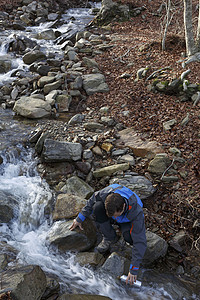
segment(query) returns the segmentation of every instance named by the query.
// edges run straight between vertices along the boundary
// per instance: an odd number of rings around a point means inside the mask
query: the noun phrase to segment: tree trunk
[[[200,0],[199,1],[199,14],[198,21],[197,34],[196,43],[197,51],[200,51]]]
[[[195,53],[196,52],[195,49],[194,36],[193,32],[192,19],[192,0],[184,0],[184,20],[185,34],[186,48],[186,52],[188,56],[189,56]]]

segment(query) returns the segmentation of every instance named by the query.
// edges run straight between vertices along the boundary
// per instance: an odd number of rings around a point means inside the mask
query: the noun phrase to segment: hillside
[[[183,264],[199,262],[199,251],[200,247],[199,232],[199,217],[200,163],[199,159],[200,155],[199,146],[200,130],[199,132],[200,116],[199,109],[200,103],[194,106],[191,101],[182,101],[178,95],[149,91],[148,85],[156,79],[146,80],[150,74],[162,68],[170,67],[162,73],[158,79],[164,81],[179,78],[182,73],[188,69],[192,70],[187,78],[190,83],[200,83],[200,73],[199,62],[192,62],[183,69],[181,61],[184,59],[185,49],[183,18],[183,1],[176,1],[173,10],[174,16],[168,30],[165,52],[161,50],[161,27],[165,14],[165,8],[159,15],[158,11],[162,1],[136,1],[135,1],[134,8],[144,6],[144,10],[137,17],[131,17],[129,21],[123,22],[112,21],[109,25],[99,29],[102,33],[111,35],[115,39],[113,47],[95,58],[105,76],[110,88],[110,93],[94,95],[88,98],[87,105],[93,108],[97,115],[100,107],[107,105],[111,108],[112,114],[117,120],[126,126],[135,128],[137,132],[142,133],[144,137],[159,142],[170,156],[169,148],[174,147],[178,148],[186,162],[179,175],[179,182],[168,184],[157,182],[158,191],[154,197],[145,203],[148,210],[146,221],[148,228],[157,228],[157,232],[167,240],[181,229],[187,232],[188,237],[187,244],[187,251],[181,259]],[[140,68],[144,68],[149,65],[146,77],[135,82],[137,72]],[[177,123],[168,131],[163,131],[163,122],[176,118]],[[147,163],[143,162],[137,169],[138,173],[147,174]],[[182,120],[186,117],[189,112],[189,121],[185,126],[181,125]],[[194,9],[194,26],[197,20],[198,9]],[[133,1],[121,1],[128,3],[132,6]],[[197,7],[197,1],[194,1],[194,8]]]

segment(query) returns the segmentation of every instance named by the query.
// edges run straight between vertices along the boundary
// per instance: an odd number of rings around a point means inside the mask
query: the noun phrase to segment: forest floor
[[[158,227],[157,233],[166,240],[170,240],[172,236],[181,230],[185,230],[187,237],[185,252],[179,260],[184,265],[200,265],[200,195],[200,153],[199,149],[200,143],[200,101],[195,107],[191,101],[181,102],[177,95],[169,95],[148,91],[147,86],[151,81],[142,80],[135,81],[137,71],[141,68],[149,66],[147,77],[160,68],[169,67],[168,71],[162,76],[163,80],[170,80],[179,78],[182,73],[188,69],[192,70],[187,78],[190,83],[200,83],[200,62],[192,62],[184,69],[181,62],[185,56],[185,46],[183,12],[183,1],[176,1],[172,8],[173,18],[168,30],[166,42],[166,50],[162,51],[161,46],[164,18],[166,14],[165,7],[159,15],[158,13],[162,1],[155,0],[151,1],[134,1],[134,7],[145,7],[141,14],[125,22],[113,21],[109,26],[109,34],[115,37],[115,46],[95,58],[105,76],[110,89],[110,93],[91,95],[87,100],[87,106],[94,109],[97,115],[100,107],[108,105],[112,116],[127,127],[132,127],[138,132],[144,134],[146,138],[157,141],[170,156],[169,148],[174,147],[178,148],[186,162],[182,170],[186,174],[185,178],[180,177],[178,183],[170,184],[159,183],[157,192],[152,198],[144,202],[148,212],[146,219],[147,228]],[[163,122],[176,118],[177,123],[170,131],[163,131]],[[198,16],[198,1],[194,1],[194,17],[193,24],[196,29]],[[141,166],[137,170],[141,175],[146,173],[148,164]],[[184,126],[179,125],[186,116],[188,112],[191,120]],[[124,73],[132,75],[128,78],[122,78]],[[129,110],[129,115],[124,116],[122,111]],[[99,32],[106,33],[103,29],[99,27]],[[133,1],[124,0],[123,2],[133,3]]]

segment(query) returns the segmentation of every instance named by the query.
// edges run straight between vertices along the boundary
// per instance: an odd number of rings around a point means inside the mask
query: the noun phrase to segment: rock
[[[190,114],[188,112],[186,116],[181,122],[181,126],[183,126],[187,125],[187,124],[190,120],[190,116],[189,118]]]
[[[25,117],[33,119],[41,118],[45,117],[50,116],[51,112],[51,108],[50,104],[38,98],[22,96],[19,100],[18,99],[15,103],[14,108],[13,106],[13,111],[22,116]]]
[[[7,223],[12,220],[15,215],[16,215],[18,207],[18,203],[16,199],[11,195],[5,192],[1,191],[0,192],[0,223]]]
[[[103,154],[99,146],[96,146],[92,148],[92,152],[96,155],[103,157]]]
[[[111,151],[112,150],[114,146],[110,143],[106,142],[104,142],[101,146],[101,148],[107,152],[107,153]]]
[[[51,76],[43,76],[38,80],[38,84],[37,82],[39,88],[42,88],[47,84],[51,83],[55,81],[55,77]]]
[[[116,278],[124,274],[125,269],[125,265],[126,259],[118,254],[114,252],[107,258],[106,262],[103,265],[101,269],[106,273],[108,273],[115,277]]]
[[[10,57],[7,55],[2,55],[4,56],[0,56],[0,73],[8,73],[6,72],[10,71],[12,63],[11,61],[11,57]]]
[[[89,265],[94,267],[96,266],[100,266],[104,263],[105,259],[103,255],[99,253],[89,252],[82,252],[84,253],[79,253],[76,255],[75,262],[77,262],[82,266]]]
[[[142,263],[144,266],[148,266],[149,265],[158,259],[165,256],[167,252],[168,246],[167,242],[163,239],[154,233],[150,232],[151,231],[146,231],[147,244],[147,248],[145,254],[143,258]]]
[[[83,57],[83,64],[87,66],[89,68],[95,68],[93,67],[99,68],[98,64],[97,63],[94,59],[90,59],[86,57]]]
[[[43,151],[42,152],[42,156],[43,160],[47,162],[76,161],[81,159],[82,151],[82,145],[79,143],[63,142],[57,141],[50,139],[46,139],[44,143]]]
[[[73,125],[78,123],[78,124],[82,123],[85,117],[83,114],[77,114],[75,115],[69,120],[68,125]]]
[[[136,193],[141,199],[145,199],[151,196],[156,190],[153,186],[151,182],[146,178],[142,176],[137,176],[127,175],[122,178],[120,177],[114,177],[114,178],[110,180],[109,184],[113,184],[116,183],[127,187]]]
[[[98,295],[84,294],[63,294],[63,295],[57,298],[57,300],[111,300],[111,298],[103,296]]]
[[[168,154],[157,154],[154,159],[150,161],[148,168],[148,171],[151,173],[158,175],[162,175],[167,168],[170,164],[171,162],[167,155]]]
[[[163,290],[168,293],[171,297],[170,298],[174,300],[187,299],[193,299],[194,296],[195,298],[194,291],[194,283],[191,281],[184,280],[179,277],[172,274],[166,273],[162,273],[157,271],[151,270],[145,270],[142,276],[142,285],[149,288],[150,287],[158,289]]]
[[[182,156],[181,155],[181,152],[178,148],[174,147],[173,147],[169,149],[169,152],[173,154],[178,157]]]
[[[133,156],[129,154],[124,154],[126,155],[122,155],[118,160],[119,162],[123,162],[128,163],[132,166],[136,165],[135,164],[135,160]]]
[[[169,243],[171,247],[172,247],[179,252],[182,252],[183,250],[183,248],[182,248],[185,244],[188,238],[187,234],[184,230],[180,230],[170,241]]]
[[[178,122],[174,119],[167,121],[163,123],[163,127],[164,131],[167,131],[172,129],[170,128],[176,124]]]
[[[11,290],[11,298],[21,300],[28,299],[30,300],[41,299],[42,296],[46,288],[47,283],[45,274],[39,266],[32,266],[28,265],[30,266],[23,266],[19,267],[17,266],[13,267],[9,267],[2,275],[1,284],[1,289],[4,290]]]
[[[93,172],[94,177],[97,178],[106,176],[110,176],[115,173],[115,172],[128,170],[130,166],[129,163],[122,163],[124,164],[119,164],[113,165],[98,169],[94,171]]]
[[[102,131],[104,130],[104,126],[102,124],[94,122],[87,122],[89,123],[84,123],[84,126],[86,130],[91,131]]]
[[[70,105],[72,101],[72,97],[69,95],[61,94],[63,95],[58,95],[56,98],[56,103],[57,103],[59,108],[59,112],[68,112],[69,110]]]
[[[116,144],[119,148],[123,146],[123,147],[127,147],[131,149],[136,156],[143,157],[153,158],[157,153],[164,153],[164,151],[161,146],[156,143],[157,142],[142,139],[135,131],[135,130],[131,128],[129,128],[119,131],[119,138]]]
[[[71,224],[72,226],[73,221],[62,222],[58,222],[54,223],[47,236],[47,240],[52,244],[58,247],[58,248],[61,252],[70,251],[76,251],[80,252],[82,251],[86,251],[93,247],[96,241],[96,229],[91,220],[87,218],[82,224],[84,230],[76,229],[72,231],[70,229]]]
[[[23,59],[24,63],[29,65],[36,61],[40,61],[46,59],[46,55],[42,52],[37,50],[33,51],[31,51],[27,53],[23,56]]]
[[[75,218],[78,214],[80,210],[84,207],[86,203],[86,199],[78,197],[78,196],[70,194],[66,193],[68,194],[59,194],[56,201],[55,207],[53,213],[53,219],[54,221],[57,220]]]
[[[87,94],[87,95],[91,95],[98,92],[102,92],[102,93],[110,91],[108,86],[105,82],[105,78],[104,75],[100,74],[87,74],[89,75],[84,75],[82,76],[83,82],[83,87],[85,90]]]
[[[54,40],[56,37],[55,33],[53,29],[48,29],[43,31],[42,30],[39,34],[38,32],[37,38],[39,39],[48,40]]]
[[[55,81],[57,82],[50,83],[45,85],[44,88],[44,92],[45,94],[49,94],[51,91],[59,89],[62,83],[62,81],[60,80]]]
[[[94,189],[89,185],[81,179],[80,178],[76,176],[72,176],[67,180],[65,185],[63,186],[61,190],[62,192],[71,194],[76,195],[81,198],[88,199],[94,193]]]

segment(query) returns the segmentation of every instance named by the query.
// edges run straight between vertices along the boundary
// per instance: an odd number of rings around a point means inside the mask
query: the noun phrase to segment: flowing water
[[[24,121],[16,119],[12,111],[2,109],[0,112],[1,118],[0,122],[1,128],[0,149],[3,162],[0,166],[0,190],[14,196],[18,202],[18,208],[14,218],[10,224],[0,224],[0,239],[11,245],[19,251],[17,258],[20,263],[25,265],[30,264],[38,265],[46,272],[54,275],[59,278],[63,292],[104,295],[116,300],[137,299],[148,299],[152,300],[173,299],[163,290],[143,287],[139,290],[135,288],[126,286],[105,273],[95,271],[91,268],[82,267],[75,263],[73,254],[69,252],[62,255],[50,247],[46,238],[52,225],[52,220],[48,218],[45,213],[45,209],[51,202],[54,195],[48,185],[38,174],[36,170],[37,160],[34,150],[25,143],[28,135],[35,125],[35,121]],[[63,16],[65,23],[58,30],[65,32],[70,28],[82,30],[84,25],[88,23],[91,19],[86,9],[68,10]],[[6,46],[10,38],[11,40],[14,32],[8,31],[4,33],[6,39],[2,41],[0,49],[0,55],[4,55],[8,52]],[[36,32],[51,26],[51,21],[41,26],[29,28],[23,33],[30,37]],[[20,57],[13,57],[13,69],[26,69],[27,67]],[[50,41],[41,41],[45,46],[46,51],[60,51],[59,46]],[[0,76],[0,84],[15,79],[11,76],[11,71]],[[75,16],[76,22],[71,22],[71,16]],[[58,226],[60,222],[56,222],[53,226]]]

